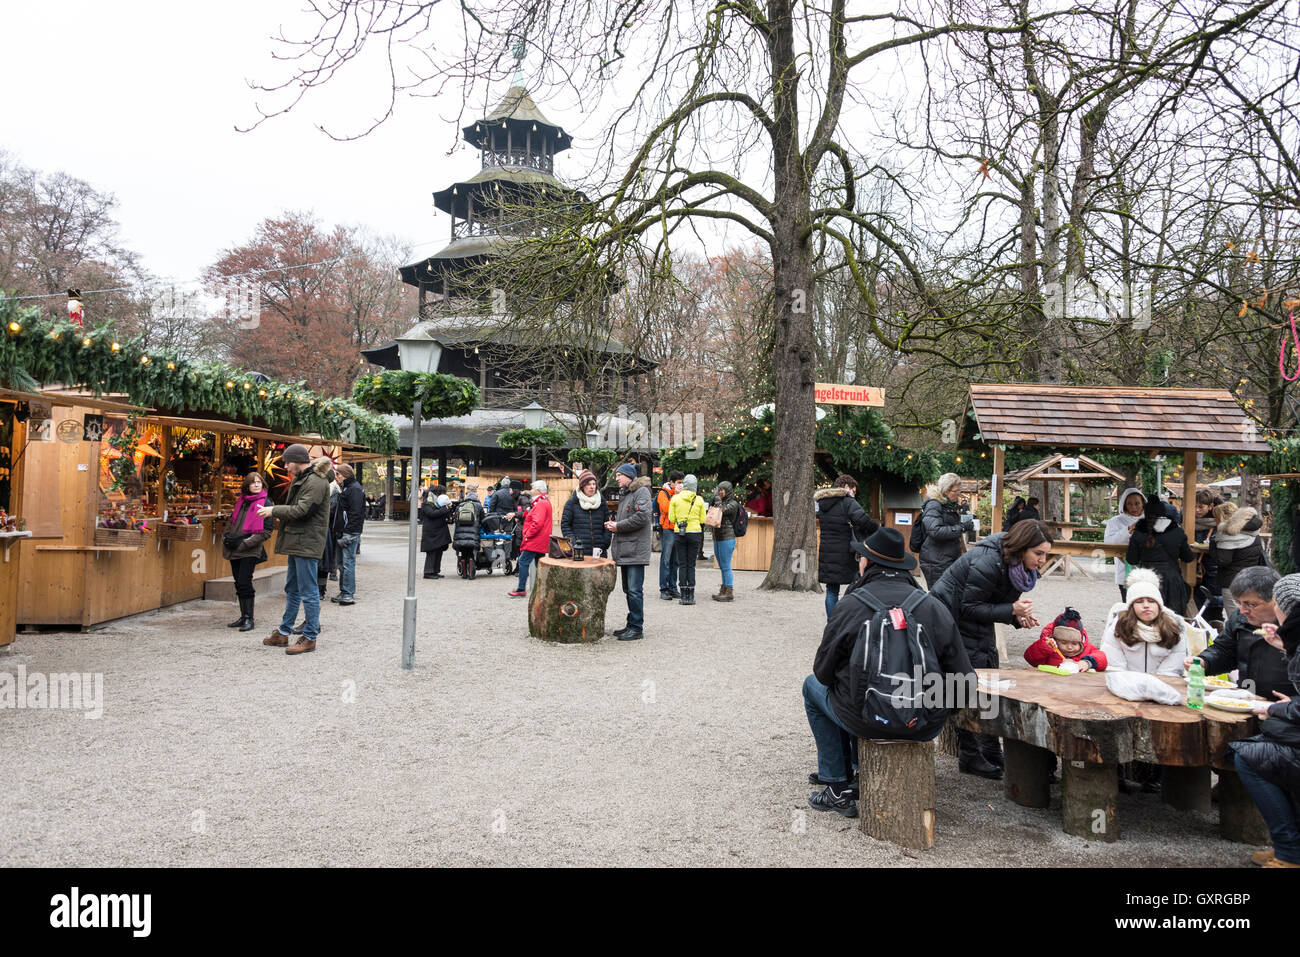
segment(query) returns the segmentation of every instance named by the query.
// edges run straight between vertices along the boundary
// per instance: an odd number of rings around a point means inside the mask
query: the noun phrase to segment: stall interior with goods
[[[320,443],[316,438],[273,434],[262,428],[220,420],[151,415],[143,409],[108,411],[78,404],[55,409],[53,431],[59,440],[30,446],[25,464],[31,480],[24,501],[45,517],[46,531],[57,535],[58,542],[35,541],[25,544],[16,604],[19,624],[84,627],[204,596],[206,583],[230,575],[220,542],[246,474],[258,470],[267,478],[269,502],[282,502],[290,480],[279,458],[290,442]],[[276,554],[268,541],[268,566],[284,565],[285,558]],[[315,444],[313,454],[336,454],[338,449]]]

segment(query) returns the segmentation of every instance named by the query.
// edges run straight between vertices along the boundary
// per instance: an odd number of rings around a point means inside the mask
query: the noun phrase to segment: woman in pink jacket
[[[512,597],[526,597],[529,570],[531,563],[547,554],[553,525],[551,502],[546,496],[547,488],[545,481],[537,480],[532,483],[532,501],[524,519],[521,548],[518,563],[518,584],[516,589],[508,594]]]

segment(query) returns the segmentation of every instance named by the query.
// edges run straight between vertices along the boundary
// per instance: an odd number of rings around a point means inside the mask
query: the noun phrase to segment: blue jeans
[[[646,566],[642,565],[620,565],[622,588],[626,596],[628,607],[627,628],[641,631],[644,623],[644,599],[643,590]]]
[[[1284,790],[1260,776],[1239,754],[1234,754],[1234,763],[1242,783],[1256,804],[1268,827],[1273,843],[1274,853],[1277,858],[1287,863],[1300,864],[1300,828],[1291,799]]]
[[[721,541],[715,540],[714,545],[714,553],[721,572],[721,584],[726,587],[731,587],[735,584],[732,569],[732,559],[736,545],[735,538]]]
[[[320,591],[317,576],[319,559],[288,556],[287,574],[285,588],[286,597],[285,612],[278,629],[281,635],[290,636],[301,605],[305,615],[305,624],[302,636],[304,640],[315,641],[319,632]]]
[[[806,713],[818,754],[818,776],[825,782],[844,782],[853,777],[856,760],[856,739],[840,722],[829,699],[830,689],[824,685],[812,674],[805,679],[802,690]]]
[[[825,584],[825,603],[827,618],[829,619],[837,604],[840,596],[841,585],[837,584]]]
[[[344,600],[352,600],[355,596],[355,560],[359,545],[360,535],[355,533],[345,537],[352,537],[350,544],[341,546],[342,558],[339,576],[339,597]]]
[[[675,592],[677,588],[678,566],[679,568],[676,546],[676,535],[675,530],[661,529],[660,539],[661,547],[661,556],[659,570],[659,591]]]
[[[531,563],[543,557],[543,553],[526,550],[521,550],[518,560],[518,586],[517,590],[524,591],[527,589],[530,567]]]

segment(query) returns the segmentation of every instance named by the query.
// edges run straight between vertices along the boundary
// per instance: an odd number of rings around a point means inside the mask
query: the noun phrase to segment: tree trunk
[[[931,849],[934,844],[935,769],[933,742],[879,741],[859,739],[860,806],[860,828],[870,837],[918,849]]]
[[[814,480],[815,414],[813,395],[816,356],[812,305],[813,275],[809,230],[811,216],[809,179],[799,142],[798,85],[799,75],[795,52],[792,0],[771,0],[769,7],[769,54],[774,76],[773,127],[774,197],[771,246],[774,283],[773,375],[775,390],[775,431],[773,453],[773,491],[774,537],[771,563],[762,589],[816,590],[816,531],[812,497]]]
[[[617,580],[616,566],[612,560],[588,558],[581,562],[543,557],[538,563],[535,583],[529,601],[529,630],[532,637],[563,643],[587,643],[600,641],[604,636],[606,605]]]

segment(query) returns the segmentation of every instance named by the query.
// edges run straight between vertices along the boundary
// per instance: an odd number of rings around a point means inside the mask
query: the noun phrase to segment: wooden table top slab
[[[978,673],[986,682],[1013,679],[1015,687],[995,692],[981,684],[981,690],[995,700],[983,716],[977,707],[958,711],[958,724],[1050,749],[1064,759],[1101,763],[1122,763],[1136,760],[1169,765],[1231,767],[1230,742],[1256,734],[1259,722],[1253,714],[1226,712],[1207,707],[1198,711],[1183,705],[1163,705],[1148,701],[1134,702],[1119,698],[1107,689],[1104,674],[1061,676],[1032,669],[1020,670],[979,669]],[[1185,679],[1159,676],[1163,681],[1185,696]]]

